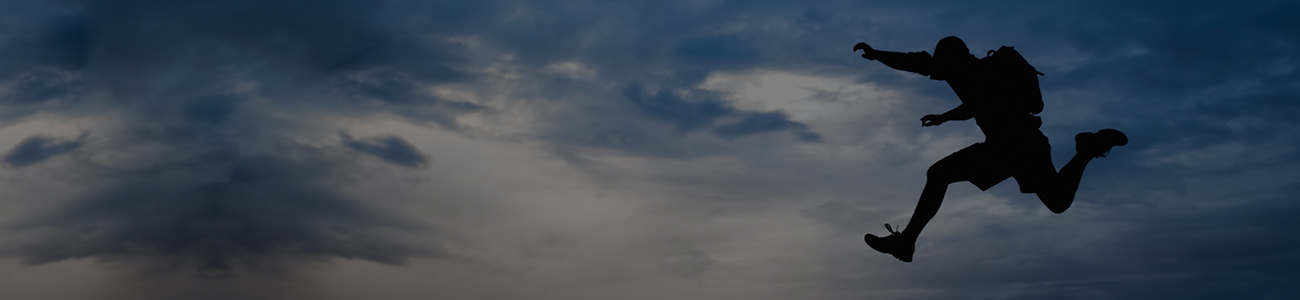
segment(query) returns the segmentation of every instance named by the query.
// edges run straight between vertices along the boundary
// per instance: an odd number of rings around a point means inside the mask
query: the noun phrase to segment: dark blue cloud
[[[361,109],[385,111],[401,116],[418,123],[433,123],[447,129],[457,129],[459,125],[456,120],[457,115],[487,111],[488,107],[473,103],[443,99],[433,96],[421,85],[433,82],[453,82],[457,79],[450,79],[442,81],[429,78],[421,78],[413,73],[388,69],[353,72],[331,81],[327,89],[349,101],[338,105],[350,106]],[[448,75],[454,78],[460,78],[460,75]]]
[[[758,61],[760,50],[756,49],[759,45],[736,36],[716,36],[696,38],[684,41],[676,48],[675,53],[685,63],[694,65],[705,66],[711,69],[730,69],[727,67],[750,66]]]
[[[385,161],[401,166],[414,168],[423,166],[427,164],[429,160],[427,156],[404,139],[399,137],[379,137],[363,139],[354,139],[347,135],[342,135],[343,141],[343,145],[351,149],[359,152],[377,157]]]
[[[719,126],[713,130],[715,134],[725,138],[732,139],[746,136],[757,133],[788,130],[794,133],[798,140],[806,142],[816,142],[820,141],[820,135],[810,131],[808,125],[790,120],[788,115],[782,112],[760,112],[746,115],[736,122]]]
[[[37,69],[19,74],[12,79],[12,90],[1,98],[0,103],[19,108],[28,107],[36,105],[48,105],[62,101],[74,100],[82,86],[82,80],[76,73],[55,69]]]
[[[633,103],[651,118],[671,123],[679,134],[707,128],[716,135],[729,139],[739,138],[751,135],[770,132],[787,131],[794,133],[800,141],[818,142],[821,138],[815,133],[808,130],[807,125],[789,120],[789,116],[781,112],[756,112],[737,109],[721,98],[719,93],[710,91],[694,89],[678,92],[667,89],[662,89],[648,94],[641,86],[631,86],[624,90],[624,97]]]
[[[75,150],[81,147],[88,136],[84,134],[76,139],[63,139],[51,137],[37,136],[28,137],[20,142],[7,152],[0,159],[6,164],[12,167],[22,167],[38,163],[46,160],[54,156]]]
[[[715,92],[696,90],[678,93],[665,89],[648,93],[640,86],[632,86],[625,90],[624,96],[651,117],[672,123],[678,132],[687,132],[711,125],[719,119],[736,113],[736,109],[720,99]]]
[[[186,115],[198,121],[212,123],[219,123],[223,121],[235,111],[235,107],[237,101],[242,99],[226,95],[213,95],[215,96],[201,97],[196,99],[184,109]]]

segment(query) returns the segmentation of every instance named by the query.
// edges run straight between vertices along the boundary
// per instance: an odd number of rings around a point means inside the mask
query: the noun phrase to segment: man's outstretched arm
[[[904,53],[896,52],[875,50],[865,43],[859,43],[854,46],[854,51],[863,50],[862,57],[869,60],[877,60],[892,68],[900,70],[918,73],[927,76],[931,74],[932,64],[933,59],[930,54],[924,51]]]

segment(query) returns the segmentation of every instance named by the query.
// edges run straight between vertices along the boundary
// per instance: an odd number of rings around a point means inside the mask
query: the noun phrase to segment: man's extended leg
[[[920,233],[928,223],[937,213],[943,201],[948,186],[951,182],[936,181],[932,179],[927,181],[913,214],[901,234],[906,240],[914,243],[917,239]]]
[[[1054,213],[1062,213],[1071,206],[1079,186],[1084,169],[1093,158],[1102,157],[1114,146],[1125,146],[1128,141],[1126,135],[1114,129],[1104,129],[1094,133],[1086,132],[1076,135],[1076,154],[1056,175],[1047,188],[1037,193],[1040,200]]]
[[[869,233],[863,238],[869,246],[880,252],[890,254],[903,262],[911,262],[915,247],[915,243],[920,233],[928,222],[935,216],[941,205],[949,183],[932,180],[928,180],[913,214],[903,232],[894,232],[886,225],[891,234],[884,237],[879,237]]]
[[[874,249],[883,253],[887,253],[904,262],[911,262],[915,247],[915,243],[920,233],[928,223],[936,214],[942,204],[948,185],[958,181],[965,177],[961,172],[975,169],[969,164],[976,160],[978,155],[973,155],[981,148],[973,146],[942,159],[931,166],[927,173],[927,181],[913,214],[903,232],[893,232],[890,227],[891,234],[882,238],[868,233],[864,238],[865,242]]]

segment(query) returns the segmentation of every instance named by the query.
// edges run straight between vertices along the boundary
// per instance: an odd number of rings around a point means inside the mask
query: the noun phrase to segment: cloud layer
[[[7,257],[42,266],[91,261],[178,280],[196,288],[138,288],[145,297],[191,297],[218,288],[217,297],[342,299],[379,289],[456,299],[703,299],[930,299],[1293,298],[1300,244],[1287,239],[1296,211],[1299,124],[1300,36],[1290,1],[1238,3],[1031,2],[993,5],[962,2],[602,1],[121,1],[8,1],[0,9],[0,143],[5,143],[3,221],[11,237],[0,240]],[[1090,164],[1075,207],[1058,217],[1007,182],[984,194],[960,182],[951,189],[945,206],[918,244],[917,263],[902,264],[862,246],[861,235],[908,218],[930,163],[982,138],[971,121],[921,129],[917,117],[953,108],[958,102],[947,85],[858,58],[848,50],[859,41],[887,51],[931,51],[939,37],[960,35],[976,54],[1003,45],[1014,46],[1042,72],[1044,133],[1052,139],[1059,166],[1072,154],[1071,136],[1078,132],[1119,127],[1133,142]],[[274,289],[252,288],[238,280],[268,274],[297,274]]]

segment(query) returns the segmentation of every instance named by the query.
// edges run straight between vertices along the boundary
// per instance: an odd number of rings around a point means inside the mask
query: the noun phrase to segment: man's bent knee
[[[1073,199],[1062,197],[1046,192],[1039,192],[1037,195],[1044,205],[1052,212],[1056,214],[1060,214],[1066,211],[1072,205]]]

